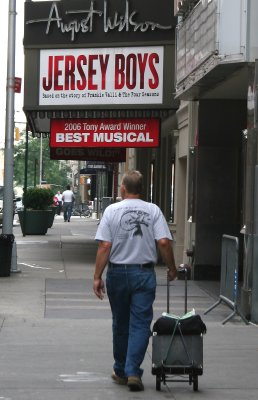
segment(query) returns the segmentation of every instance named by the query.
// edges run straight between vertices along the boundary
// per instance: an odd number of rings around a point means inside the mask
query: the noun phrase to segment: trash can
[[[0,234],[0,277],[6,277],[10,276],[11,265],[12,255],[12,250],[14,239],[14,235],[12,234]]]

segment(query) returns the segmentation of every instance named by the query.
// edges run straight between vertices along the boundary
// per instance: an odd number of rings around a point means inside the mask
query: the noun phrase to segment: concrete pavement
[[[188,383],[169,383],[161,386],[161,392],[155,391],[155,377],[151,373],[151,340],[143,366],[145,371],[143,380],[146,391],[138,393],[129,392],[126,387],[118,386],[111,381],[110,376],[112,370],[111,315],[107,298],[100,302],[92,292],[92,279],[96,249],[96,245],[93,240],[97,225],[96,220],[73,217],[70,223],[64,223],[61,217],[56,217],[54,224],[45,236],[22,236],[19,225],[14,227],[17,249],[19,273],[12,273],[10,277],[0,279],[0,400],[62,400],[135,399],[189,399],[230,400],[257,399],[258,393],[257,371],[258,367],[258,335],[257,326],[244,324],[238,315],[224,325],[220,322],[229,315],[231,310],[222,304],[206,315],[202,314],[217,299],[219,292],[219,283],[189,281],[188,300],[188,309],[194,308],[202,317],[207,326],[207,333],[204,337],[204,374],[199,379],[199,391],[195,393]],[[158,285],[154,311],[156,320],[166,308],[165,267],[156,267]],[[171,313],[184,314],[184,281],[178,280],[171,284]]]

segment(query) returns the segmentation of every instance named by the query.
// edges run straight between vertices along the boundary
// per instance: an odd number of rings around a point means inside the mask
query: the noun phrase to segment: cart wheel
[[[198,391],[198,375],[193,375],[193,389],[194,391]]]
[[[160,375],[156,375],[156,390],[159,391],[161,390],[161,376]]]

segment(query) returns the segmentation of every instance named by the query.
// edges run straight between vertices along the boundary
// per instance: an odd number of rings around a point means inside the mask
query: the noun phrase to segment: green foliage
[[[70,166],[65,161],[51,160],[50,158],[49,139],[42,139],[42,179],[49,184],[60,186],[57,188],[61,191],[66,187],[68,180],[68,176],[71,171]],[[35,186],[41,182],[39,182],[40,156],[40,146],[41,140],[37,138],[32,138],[30,134],[29,138],[28,151],[28,162],[27,185],[28,187]],[[17,145],[15,143],[14,152],[14,180],[16,185],[22,187],[24,186],[25,168],[25,133],[21,131],[21,138]]]
[[[24,206],[29,209],[40,210],[45,210],[49,208],[47,207],[52,206],[54,193],[51,189],[35,187],[33,188],[29,188],[26,193],[26,196],[24,193],[23,198],[23,202]]]

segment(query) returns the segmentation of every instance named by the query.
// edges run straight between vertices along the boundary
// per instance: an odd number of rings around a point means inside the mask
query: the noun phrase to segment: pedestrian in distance
[[[65,223],[66,221],[70,222],[70,220],[72,212],[73,204],[75,200],[75,197],[73,192],[71,191],[70,186],[71,185],[67,185],[67,187],[65,191],[63,192],[62,197],[63,205],[64,219]]]
[[[54,199],[56,207],[57,205],[57,210],[56,214],[59,215],[61,214],[63,201],[62,200],[62,195],[60,191],[59,191],[55,194]]]
[[[157,246],[168,269],[168,280],[175,280],[177,273],[172,246],[172,238],[166,221],[159,207],[155,204],[146,202],[140,199],[142,188],[142,176],[139,171],[133,170],[123,175],[121,186],[121,193],[122,201],[108,206],[105,210],[98,227],[95,239],[99,242],[98,246],[94,276],[93,290],[99,299],[103,299],[105,291],[105,286],[102,275],[107,263],[106,286],[112,313],[113,349],[113,355],[114,359],[113,372],[111,376],[115,383],[129,386],[130,391],[138,391],[145,390],[142,381],[143,370],[141,366],[144,359],[151,334],[150,326],[153,318],[153,305],[156,289],[156,278],[154,266],[157,261]]]

